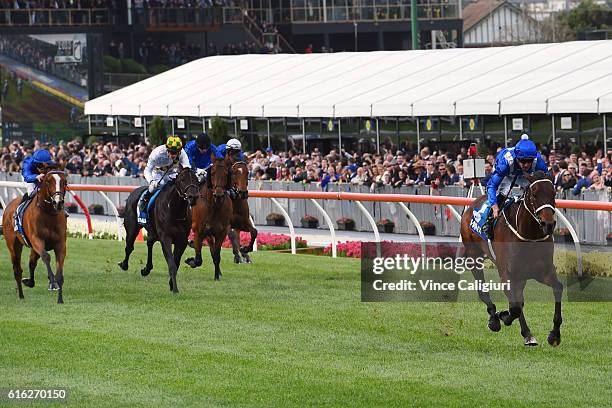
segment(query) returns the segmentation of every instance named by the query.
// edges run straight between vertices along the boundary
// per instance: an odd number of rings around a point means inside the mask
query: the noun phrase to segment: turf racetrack
[[[223,281],[214,283],[210,257],[206,252],[204,267],[192,271],[183,265],[178,274],[179,296],[169,293],[167,270],[158,243],[155,248],[154,269],[148,279],[140,276],[146,245],[137,244],[128,273],[115,266],[122,259],[123,245],[115,241],[70,239],[65,274],[65,305],[55,305],[56,294],[47,292],[47,279],[39,262],[35,289],[24,288],[25,301],[18,301],[6,249],[0,253],[0,386],[25,388],[58,387],[69,388],[69,405],[81,407],[154,406],[351,406],[413,406],[608,407],[612,398],[612,306],[608,303],[565,303],[561,347],[551,348],[545,339],[552,326],[553,303],[526,303],[526,317],[541,346],[524,348],[517,323],[496,334],[487,330],[485,306],[479,303],[360,303],[358,260],[259,252],[254,254],[255,265],[232,265],[230,253],[223,251]]]

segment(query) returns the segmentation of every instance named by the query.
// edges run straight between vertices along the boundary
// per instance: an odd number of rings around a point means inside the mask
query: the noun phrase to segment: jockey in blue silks
[[[241,143],[238,139],[232,138],[227,143],[217,146],[215,153],[216,158],[222,159],[229,156],[234,164],[239,161],[245,161],[244,155],[241,149]],[[232,185],[228,190],[229,197],[235,200],[238,196],[238,193]]]
[[[537,171],[542,171],[548,174],[548,169],[544,160],[537,150],[535,144],[529,139],[528,135],[523,134],[520,141],[513,147],[505,148],[498,153],[495,163],[493,172],[486,186],[488,199],[486,203],[478,210],[480,217],[486,217],[487,221],[483,227],[483,231],[491,238],[493,220],[499,216],[500,207],[511,192],[512,187],[516,186],[525,187],[530,183],[522,176],[525,174],[532,174]]]
[[[217,147],[213,144],[211,142],[209,135],[205,133],[200,133],[196,139],[187,143],[184,148],[190,163],[191,167],[195,170],[196,174],[201,181],[205,175],[208,168],[211,164],[211,154],[216,153]]]
[[[22,164],[22,176],[24,180],[26,188],[26,195],[22,198],[22,203],[26,201],[27,199],[32,198],[39,184],[42,180],[44,176],[43,169],[43,165],[51,166],[55,165],[49,150],[37,150],[33,155],[25,159]]]

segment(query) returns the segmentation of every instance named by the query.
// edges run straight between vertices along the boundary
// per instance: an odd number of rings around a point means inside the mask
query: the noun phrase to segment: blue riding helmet
[[[51,165],[55,164],[52,159],[52,157],[49,151],[47,150],[38,150],[33,154],[32,159],[33,157],[33,162],[39,164],[46,164]]]
[[[535,159],[537,156],[537,149],[534,143],[529,139],[528,135],[523,134],[520,141],[516,144],[515,149],[516,157],[518,160],[529,159]]]

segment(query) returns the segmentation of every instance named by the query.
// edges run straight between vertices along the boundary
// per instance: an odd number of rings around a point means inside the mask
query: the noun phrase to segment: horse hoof
[[[249,258],[248,256],[244,258],[244,263],[251,264],[253,263],[251,259],[250,260],[250,256]]]
[[[491,316],[488,323],[488,327],[491,331],[495,332],[499,332],[501,330],[501,326],[500,319],[496,316],[492,317]]]
[[[194,248],[194,240],[188,240],[188,245],[190,248]]]
[[[142,269],[141,270],[140,272],[143,277],[144,277],[149,275],[152,269],[153,268],[146,268],[146,267]]]
[[[128,266],[127,262],[123,261],[121,262],[119,262],[118,265],[122,270],[126,271],[128,270]]]
[[[524,338],[524,345],[527,346],[537,346],[538,344],[538,342],[535,336],[529,335]]]
[[[30,288],[33,288],[35,285],[35,281],[28,278],[25,278],[21,280],[22,284]]]
[[[561,338],[560,333],[557,333],[553,331],[552,330],[549,334],[548,339],[547,339],[550,346],[556,347],[560,344],[561,340]]]
[[[51,282],[50,284],[49,282],[49,286],[48,290],[51,291],[56,291],[60,289],[58,284],[55,282]]]
[[[234,263],[238,264],[242,263],[242,260],[240,256],[235,256],[234,259]]]
[[[64,304],[64,303],[63,299],[58,299],[57,303],[60,304]]]
[[[498,318],[505,324],[503,325],[509,326],[512,324],[512,320],[510,320],[510,312],[506,310],[498,313]]]

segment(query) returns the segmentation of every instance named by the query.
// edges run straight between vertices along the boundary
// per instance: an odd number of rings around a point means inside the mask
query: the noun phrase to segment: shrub
[[[161,64],[156,64],[158,65],[154,65],[148,68],[148,72],[153,75],[156,75],[164,72],[169,70],[170,68],[169,66]]]
[[[393,221],[389,219],[385,218],[383,218],[377,222],[377,225],[395,225]]]
[[[125,73],[140,74],[147,74],[145,67],[141,64],[132,59],[122,59],[121,62],[122,71]]]
[[[72,202],[69,202],[65,204],[65,208],[68,213],[77,213],[78,209],[78,207],[76,203]]]
[[[284,217],[282,214],[276,213],[271,213],[266,216],[266,221],[274,221],[283,220],[284,222]]]
[[[99,215],[103,215],[104,213],[104,207],[100,204],[91,204],[88,208],[90,214]]]
[[[122,64],[120,60],[111,56],[107,55],[103,56],[103,68],[104,72],[115,73],[120,73],[122,70]]]

